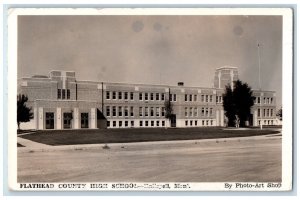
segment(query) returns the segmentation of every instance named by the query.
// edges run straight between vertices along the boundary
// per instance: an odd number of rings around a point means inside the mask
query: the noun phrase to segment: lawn
[[[279,133],[279,131],[268,129],[261,130],[259,129],[235,130],[237,129],[232,130],[228,129],[224,130],[221,128],[211,127],[213,128],[167,128],[169,129],[161,128],[157,128],[153,129],[149,128],[127,129],[106,129],[102,130],[98,129],[90,130],[91,129],[69,130],[42,130],[32,134],[24,135],[20,136],[20,137],[41,143],[51,145],[64,145],[87,144],[114,143],[142,142],[151,141],[159,141],[182,140],[205,139],[222,138],[241,137],[272,134]]]

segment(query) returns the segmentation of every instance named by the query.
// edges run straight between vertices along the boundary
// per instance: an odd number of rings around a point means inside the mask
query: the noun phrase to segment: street
[[[243,138],[200,140],[164,142],[127,143],[119,144],[108,144],[108,148],[103,148],[104,144],[89,148],[84,148],[84,145],[72,148],[60,148],[48,150],[24,150],[23,147],[18,148],[18,182],[126,182],[130,181],[141,182],[281,182],[281,151],[282,141],[280,135],[268,135]]]

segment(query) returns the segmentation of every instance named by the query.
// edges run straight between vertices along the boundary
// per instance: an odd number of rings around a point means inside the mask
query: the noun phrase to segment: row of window
[[[262,100],[262,97],[256,97],[254,103],[257,104],[263,103],[264,104],[273,104],[273,98],[271,97],[264,97]]]
[[[274,120],[258,120],[258,123],[260,126],[262,122],[262,125],[274,125]]]
[[[198,120],[186,120],[185,122],[185,126],[198,126]],[[200,120],[200,122],[202,125],[203,126],[213,126],[213,120]]]
[[[194,107],[185,107],[185,117],[194,117],[192,116],[197,117],[198,115],[198,108],[196,107],[192,108]],[[205,116],[208,117],[213,115],[213,108],[203,107],[199,109],[201,110],[201,116]]]
[[[223,97],[221,96],[216,96],[216,103],[223,103]]]
[[[133,106],[127,107],[129,106],[106,106],[106,116],[108,117],[112,116],[115,117],[119,116],[117,117],[122,117],[122,116],[126,117],[130,116],[133,117],[134,115]]]
[[[130,123],[130,127],[134,127],[135,125],[134,121],[130,121],[124,120],[126,121],[107,121],[107,127],[129,127],[129,123]],[[149,120],[144,121],[140,120],[142,121],[139,121],[139,126],[142,127],[163,127],[165,126],[165,122],[164,120],[162,121],[153,121],[155,120],[147,121]]]
[[[46,129],[54,129],[54,112],[46,112],[45,115],[45,123]],[[73,118],[72,113],[63,113],[63,127],[64,129],[68,129],[71,128],[71,121]],[[81,128],[89,128],[89,113],[82,113],[80,114],[81,118]]]
[[[68,89],[58,89],[57,92],[57,98],[60,99],[70,99],[70,90]]]
[[[198,97],[198,95],[196,94],[185,94],[185,102],[196,102],[198,101]],[[213,102],[213,95],[206,95],[202,94],[201,97],[201,99],[200,98],[201,102]]]
[[[155,101],[164,101],[165,99],[165,94],[163,93],[144,93],[140,92],[139,95],[139,100],[141,101],[145,100],[144,101],[152,100],[151,101],[157,100]],[[176,100],[176,95],[175,97],[175,102]]]
[[[111,99],[116,100],[116,99],[121,100],[134,100],[134,93],[132,92],[120,92],[112,91],[114,92],[106,91],[106,99],[109,100]]]
[[[261,115],[262,114],[263,118],[264,117],[273,117],[273,113],[274,115],[273,109],[263,109],[262,108],[263,113],[262,113],[261,112],[261,109],[258,109],[258,113],[257,116],[259,117],[261,117]]]

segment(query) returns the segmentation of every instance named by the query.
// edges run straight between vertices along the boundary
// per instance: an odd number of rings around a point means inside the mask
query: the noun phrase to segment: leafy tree
[[[165,109],[165,118],[169,120],[170,122],[174,114],[173,113],[173,105],[170,100],[171,99],[167,99],[167,101],[166,99],[164,103]]]
[[[20,129],[20,123],[25,122],[27,122],[31,120],[29,119],[33,119],[33,113],[31,112],[31,108],[28,108],[26,105],[27,100],[28,102],[28,97],[22,94],[19,94],[17,97],[17,119],[18,129]]]
[[[251,108],[254,104],[254,100],[255,98],[252,93],[251,87],[249,87],[247,83],[243,83],[242,81],[238,80],[234,83],[234,87],[232,91],[230,85],[226,85],[225,92],[223,96],[223,105],[225,112],[225,114],[228,119],[228,126],[233,126],[235,125],[236,115],[237,115],[240,122],[240,126],[246,126],[245,122],[248,121],[251,113]]]
[[[282,122],[282,106],[278,111],[276,115],[276,117],[277,115]]]

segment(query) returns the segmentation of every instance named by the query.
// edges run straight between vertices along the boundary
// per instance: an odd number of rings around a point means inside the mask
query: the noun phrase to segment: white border
[[[18,9],[10,9],[8,13],[8,101],[8,106],[9,110],[8,115],[8,164],[9,173],[8,177],[9,183],[9,187],[14,190],[20,190],[17,180],[17,137],[15,132],[17,128],[15,121],[16,117],[17,75],[17,19],[18,15],[279,15],[283,16],[283,63],[282,67],[283,77],[282,85],[283,97],[282,102],[285,115],[283,119],[282,154],[282,186],[280,189],[262,190],[261,191],[284,191],[291,190],[292,186],[292,110],[292,61],[293,45],[292,36],[293,32],[292,25],[292,10],[287,8],[153,8],[137,8],[133,9],[127,8],[100,9],[88,8],[80,9],[62,8],[48,9],[50,8],[38,9],[31,8],[25,9]],[[191,183],[192,190],[165,190],[168,191],[229,191],[224,188],[224,183]],[[258,189],[251,189],[247,188],[246,190],[233,190],[236,191],[259,191]],[[161,190],[146,190],[149,191],[163,191]],[[134,190],[137,191],[146,191],[144,190]],[[36,189],[32,191],[38,191]],[[117,191],[121,191],[119,188]],[[73,191],[69,189],[68,191]]]

